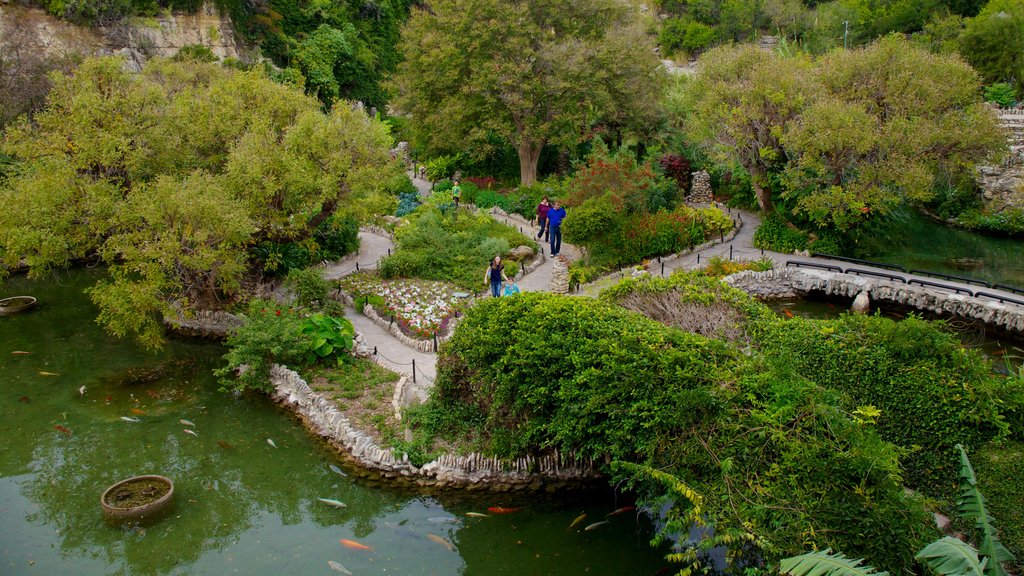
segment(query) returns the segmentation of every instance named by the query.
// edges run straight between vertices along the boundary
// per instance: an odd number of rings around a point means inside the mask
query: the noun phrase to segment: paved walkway
[[[833,265],[844,269],[853,268],[885,274],[894,274],[908,279],[915,278],[975,290],[979,287],[953,281],[900,273],[868,266],[827,259],[797,256],[758,249],[753,246],[753,236],[761,221],[759,216],[751,212],[732,209],[731,213],[742,222],[741,229],[733,239],[664,263],[652,259],[649,264],[651,274],[669,274],[678,269],[694,269],[704,266],[713,256],[728,260],[755,260],[766,257],[775,262],[776,268],[785,267],[787,261],[808,262]],[[396,372],[412,377],[415,372],[414,397],[425,401],[436,376],[436,354],[413,350],[351,307],[347,307],[345,314],[370,348],[376,350],[378,360]],[[333,280],[358,271],[365,269],[375,269],[378,261],[389,254],[395,247],[389,238],[371,232],[360,232],[360,249],[357,255],[323,269],[324,279]],[[522,291],[545,291],[549,289],[553,263],[552,259],[546,258],[545,262],[533,272],[517,279],[517,283]],[[494,215],[497,220],[520,229],[523,233],[535,238],[537,228],[519,215]],[[582,287],[581,294],[594,297],[604,288],[615,283],[618,279],[605,279]],[[562,254],[571,261],[579,259],[582,253],[576,247],[563,243]],[[429,195],[430,183],[415,177],[413,180],[421,194]],[[1024,297],[996,289],[984,289],[988,292],[1019,299]],[[549,252],[549,244],[538,242],[545,253]]]

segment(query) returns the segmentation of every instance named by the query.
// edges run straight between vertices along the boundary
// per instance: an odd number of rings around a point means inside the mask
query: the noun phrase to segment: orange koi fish
[[[606,516],[614,516],[635,510],[637,508],[634,506],[625,506],[620,508],[619,508],[612,512]]]
[[[522,509],[517,507],[516,508],[494,507],[489,507],[487,511],[497,514],[509,514],[517,512]]]
[[[351,549],[358,550],[372,551],[373,547],[351,540],[346,539],[342,539],[338,542],[344,546]]]
[[[794,316],[792,312],[788,309],[783,309],[782,311],[784,315],[788,318],[793,318]]]
[[[58,424],[53,427],[57,430],[67,435],[71,435],[71,430],[66,427],[59,424]]]
[[[14,355],[30,355],[31,353],[32,352],[24,351],[12,351],[11,354]]]
[[[135,414],[140,415],[144,415],[147,413],[146,412],[140,409],[136,408],[130,408],[130,411]]]

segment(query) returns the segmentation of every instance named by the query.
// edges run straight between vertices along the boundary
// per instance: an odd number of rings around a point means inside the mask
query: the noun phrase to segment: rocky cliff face
[[[999,113],[1001,123],[1008,133],[1010,152],[1003,164],[998,166],[983,166],[977,168],[977,181],[991,210],[997,211],[1005,207],[1024,207],[1024,108],[1001,109]]]
[[[73,54],[86,55],[122,53],[137,65],[146,58],[156,56],[173,57],[182,46],[199,45],[207,47],[220,58],[245,58],[244,50],[239,49],[229,16],[220,14],[212,3],[206,3],[196,14],[166,13],[152,18],[135,18],[123,22],[115,28],[89,28],[72,25],[53,17],[40,9],[17,6],[0,0],[0,36],[18,34],[24,37],[29,44],[51,56],[63,56]]]

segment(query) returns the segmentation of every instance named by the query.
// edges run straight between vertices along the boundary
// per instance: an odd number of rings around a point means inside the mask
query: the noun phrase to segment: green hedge
[[[753,239],[753,243],[755,247],[787,254],[806,249],[808,241],[806,233],[789,227],[784,219],[776,214],[768,214],[756,231]]]
[[[929,489],[936,494],[946,494],[953,486],[957,469],[953,448],[958,442],[972,448],[1006,431],[999,400],[1004,381],[990,372],[989,363],[976,351],[964,349],[956,336],[941,330],[934,324],[913,316],[898,322],[883,317],[848,314],[836,320],[812,320],[796,318],[783,322],[763,322],[758,337],[763,353],[791,356],[795,372],[822,385],[848,394],[846,409],[852,411],[862,405],[872,405],[882,411],[877,423],[883,438],[906,448],[918,447],[904,460],[908,481],[915,487]]]

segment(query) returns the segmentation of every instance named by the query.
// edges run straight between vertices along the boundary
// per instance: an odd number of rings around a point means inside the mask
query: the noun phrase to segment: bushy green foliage
[[[336,261],[349,254],[356,252],[359,248],[358,225],[351,217],[337,218],[333,216],[316,227],[312,237],[298,242],[282,242],[264,241],[252,248],[252,255],[261,263],[263,272],[269,277],[287,277],[292,271],[304,269],[311,265],[326,261]]]
[[[972,209],[962,213],[957,218],[957,224],[966,229],[975,231],[1009,235],[1014,236],[1024,234],[1024,208],[1005,207],[1000,211],[993,213],[982,210]]]
[[[301,307],[319,308],[327,303],[330,288],[327,282],[322,277],[319,269],[312,268],[305,269],[293,269],[288,273],[285,284],[296,294],[296,303]]]
[[[1017,101],[1017,95],[1015,89],[1011,84],[1004,82],[998,82],[985,87],[984,92],[984,97],[987,102],[991,102],[1003,107],[1011,107],[1015,105]]]
[[[217,56],[206,46],[193,44],[194,45],[186,45],[180,48],[173,58],[174,60],[179,61],[195,60],[205,62],[214,62],[218,60]]]
[[[697,389],[713,366],[726,362],[732,354],[720,343],[679,332],[668,332],[658,324],[620,308],[590,300],[527,292],[516,298],[483,300],[467,313],[441,357],[433,399],[457,410],[466,403],[478,407],[485,415],[485,425],[474,433],[488,439],[487,451],[508,458],[555,446],[597,459],[610,450],[623,457],[651,457],[668,431],[685,429],[689,420],[714,407],[710,391]],[[587,334],[587,338],[570,337],[574,334]]]
[[[793,371],[824,386],[847,394],[846,409],[851,411],[859,405],[871,405],[879,408],[878,428],[882,437],[902,447],[916,449],[904,461],[908,481],[913,486],[943,495],[949,488],[950,456],[955,445],[978,446],[985,441],[1008,432],[997,397],[1001,381],[991,374],[988,362],[976,351],[964,349],[955,335],[942,331],[933,324],[913,316],[899,322],[880,317],[848,314],[836,320],[811,320],[795,318],[785,322],[766,323],[759,340],[764,351],[788,357]]]
[[[348,106],[338,106],[325,115],[317,102],[294,89],[270,81],[258,70],[244,72],[199,61],[150,60],[140,74],[128,73],[119,58],[87,59],[70,76],[57,75],[46,108],[29,122],[7,129],[3,147],[6,154],[19,158],[17,175],[0,186],[0,205],[21,207],[19,211],[0,211],[0,277],[12,267],[28,265],[33,276],[95,253],[110,265],[111,281],[99,284],[90,294],[100,308],[100,321],[115,335],[133,334],[151,348],[162,344],[161,316],[176,313],[175,307],[211,309],[245,298],[254,283],[251,274],[262,269],[282,274],[313,261],[335,258],[356,247],[356,224],[338,218],[359,205],[354,200],[372,196],[382,180],[398,169],[388,155],[389,140],[383,124]]]
[[[790,227],[780,215],[772,214],[765,217],[756,231],[753,240],[754,246],[760,248],[788,254],[807,248],[807,234],[801,231]]]
[[[471,292],[479,291],[484,270],[491,259],[496,255],[507,256],[510,249],[522,245],[532,246],[536,250],[536,244],[517,230],[496,221],[486,214],[461,211],[444,214],[436,206],[426,205],[408,216],[409,222],[396,230],[397,249],[392,255],[381,260],[378,271],[383,278],[416,278],[449,281]]]
[[[276,363],[297,368],[313,364],[320,360],[336,357],[339,363],[351,348],[354,330],[350,322],[343,318],[338,319],[318,313],[304,318],[295,309],[283,307],[277,302],[256,299],[251,301],[244,317],[244,324],[230,333],[227,340],[228,351],[224,356],[227,365],[216,370],[222,388],[239,391],[247,389],[267,391],[272,389],[269,377],[271,367]]]
[[[319,313],[315,313],[302,320],[301,333],[308,339],[305,363],[311,365],[321,360],[336,358],[338,364],[343,362],[346,354],[352,349],[354,336],[354,328],[349,320],[342,318],[336,318]]]
[[[1024,558],[1024,509],[1020,505],[1020,495],[1024,493],[1024,443],[1015,441],[998,444],[990,443],[972,454],[972,460],[978,479],[978,487],[985,497],[988,508],[992,515],[1000,520],[999,527],[1001,539],[1006,548],[1018,558],[1014,572],[1019,573],[1020,559]]]
[[[661,47],[668,52],[673,52],[681,49],[692,54],[710,46],[716,38],[716,33],[714,29],[706,24],[683,18],[669,18],[662,23],[662,28],[658,35],[658,42]]]
[[[681,195],[675,181],[654,170],[650,163],[640,164],[628,150],[610,151],[598,140],[592,153],[567,183],[569,209],[563,228],[566,241],[585,248],[589,263],[603,268],[638,263],[647,257],[677,252],[732,229],[732,221],[715,208],[697,210],[679,204]]]
[[[444,155],[433,158],[426,163],[426,175],[428,179],[433,182],[449,179],[454,175],[460,164],[464,161],[461,154],[456,154],[452,155]]]
[[[1024,93],[1024,5],[1016,0],[990,0],[976,17],[967,20],[965,29],[959,40],[960,53],[980,74],[985,81],[991,83],[1010,82],[1018,93]]]
[[[729,536],[722,543],[749,543],[728,547],[729,562],[771,561],[812,541],[816,546],[841,546],[889,567],[907,569],[914,563],[908,552],[933,533],[920,501],[903,493],[899,457],[905,453],[880,439],[869,421],[856,421],[843,410],[839,394],[814,384],[790,369],[787,357],[768,354],[748,358],[723,342],[668,328],[617,307],[588,299],[529,293],[516,298],[485,300],[469,311],[439,356],[437,381],[429,403],[409,414],[418,453],[430,454],[432,435],[507,458],[558,450],[582,456],[648,464],[653,469],[668,471],[687,488],[686,496],[646,482],[628,466],[612,467],[616,479],[630,479],[652,509],[669,509],[663,537],[686,532],[696,517],[714,528],[715,535]],[[767,321],[772,313],[743,294],[734,295]],[[690,297],[710,303],[716,298],[693,285]],[[694,543],[679,541],[678,561]]]

